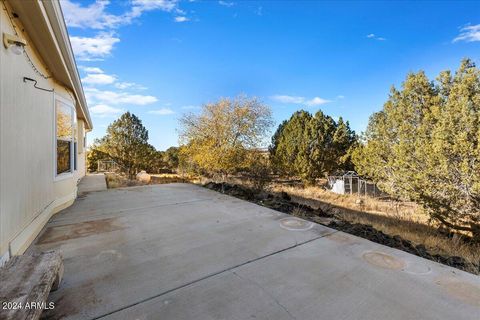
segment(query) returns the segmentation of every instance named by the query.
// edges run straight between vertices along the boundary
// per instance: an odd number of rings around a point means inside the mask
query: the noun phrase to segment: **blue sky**
[[[442,70],[457,68],[462,57],[469,57],[480,65],[480,2],[406,2],[244,1],[174,1],[162,0],[94,1],[62,0],[62,5],[95,128],[89,135],[89,142],[104,135],[107,126],[126,110],[137,114],[149,131],[150,141],[160,151],[178,143],[176,130],[179,116],[186,112],[197,112],[202,104],[241,94],[257,97],[271,107],[277,124],[301,108],[314,112],[319,109],[334,117],[343,116],[358,133],[364,130],[372,113],[381,109],[392,85],[399,86],[408,72],[423,70],[432,78]]]

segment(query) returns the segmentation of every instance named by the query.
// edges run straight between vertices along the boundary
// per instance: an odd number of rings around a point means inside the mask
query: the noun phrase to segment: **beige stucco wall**
[[[71,204],[76,196],[77,182],[85,173],[85,150],[83,143],[85,128],[83,121],[79,120],[78,140],[77,171],[69,177],[61,180],[56,179],[54,171],[55,151],[54,98],[59,95],[75,104],[73,97],[64,87],[53,79],[43,79],[32,67],[25,55],[15,55],[0,43],[0,263],[10,251],[11,255],[23,253],[53,213]],[[0,3],[0,37],[5,32],[11,34],[15,33],[8,18]],[[34,48],[30,44],[26,49],[34,64],[42,73],[48,74]],[[23,83],[23,77],[36,79],[40,88],[54,89],[54,93],[42,91],[34,88],[32,82]],[[28,41],[28,35],[21,34],[19,27],[17,32]]]

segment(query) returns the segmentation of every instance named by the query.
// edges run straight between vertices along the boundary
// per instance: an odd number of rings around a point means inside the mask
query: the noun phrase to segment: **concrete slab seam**
[[[131,304],[117,309],[99,316],[92,318],[91,320],[101,319],[116,313],[130,308],[149,301],[158,298],[162,296],[187,287],[202,281],[224,273],[229,272],[235,269],[263,259],[268,258],[272,256],[295,248],[315,241],[332,234],[339,232],[338,230],[334,230],[334,231],[305,241],[300,243],[296,243],[293,245],[257,258],[252,259],[242,263],[213,273],[179,286],[165,291],[147,298],[141,300]]]
[[[258,283],[250,279],[242,277],[237,273],[234,271],[232,271],[233,274],[239,278],[244,281],[247,281],[253,284],[259,288],[266,294],[281,308],[288,314],[290,318],[296,320],[296,317],[293,316],[285,306],[281,304],[279,300],[267,290],[262,286]]]

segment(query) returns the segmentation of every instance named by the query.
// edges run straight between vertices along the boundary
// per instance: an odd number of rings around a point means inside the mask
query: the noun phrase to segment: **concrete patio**
[[[297,219],[275,211],[190,184],[168,184],[101,191],[85,193],[69,208],[54,216],[29,250],[59,249],[63,252],[65,268],[64,280],[58,291],[51,293],[50,299],[55,302],[55,309],[43,313],[48,319],[258,319],[403,319],[480,319],[480,277],[319,225]]]
[[[90,173],[91,174],[88,174],[84,177],[82,179],[78,185],[78,195],[82,195],[89,192],[96,191],[103,191],[107,190],[107,186],[105,176],[103,173],[98,173],[94,174]]]

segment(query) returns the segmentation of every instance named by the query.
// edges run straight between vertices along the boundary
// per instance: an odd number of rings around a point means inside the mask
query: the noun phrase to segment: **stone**
[[[148,183],[151,181],[151,176],[145,171],[143,170],[136,175],[136,179],[141,182]]]

